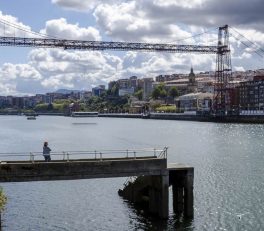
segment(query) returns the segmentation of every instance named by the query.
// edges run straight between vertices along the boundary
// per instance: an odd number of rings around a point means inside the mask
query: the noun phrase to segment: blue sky
[[[202,33],[210,28],[215,28],[211,33],[192,39],[181,41],[181,43],[192,44],[205,44],[216,45],[218,27],[227,24],[258,45],[258,49],[264,47],[264,18],[262,10],[264,6],[263,1],[259,0],[248,1],[244,0],[223,1],[211,0],[128,0],[124,1],[118,0],[43,0],[39,1],[33,0],[0,0],[0,19],[26,28],[30,31],[35,31],[67,39],[142,42],[153,42],[166,43],[189,37],[195,34]],[[68,51],[57,49],[49,49],[6,47],[0,47],[0,95],[24,95],[49,92],[62,88],[89,90],[93,87],[100,84],[107,84],[109,81],[136,75],[140,78],[145,77],[154,77],[159,74],[188,73],[192,64],[195,72],[206,71],[213,71],[215,67],[215,55],[178,54],[125,52],[114,52]],[[254,54],[254,47],[245,49],[242,42],[236,41],[232,35],[230,39],[231,45],[233,70],[243,70],[263,68],[263,58]],[[19,31],[0,23],[0,36],[33,36],[24,32]]]

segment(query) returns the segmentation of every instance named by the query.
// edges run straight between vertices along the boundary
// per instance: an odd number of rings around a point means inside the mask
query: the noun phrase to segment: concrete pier
[[[119,195],[132,202],[143,206],[147,208],[147,212],[157,216],[160,218],[164,219],[168,218],[169,193],[168,192],[169,186],[172,186],[173,190],[173,209],[176,214],[183,213],[185,217],[192,218],[193,216],[193,183],[194,171],[193,167],[191,167],[179,164],[170,164],[166,169],[160,176],[141,176],[126,184],[123,190],[119,190]]]
[[[169,211],[169,187],[173,186],[173,206],[175,214],[183,212],[186,217],[193,217],[193,176],[194,172],[192,167],[176,164],[167,166],[167,159],[154,156],[145,156],[147,157],[106,158],[97,160],[93,159],[59,160],[50,162],[36,161],[14,161],[0,162],[0,182],[12,182],[35,181],[86,179],[93,178],[124,177],[134,177],[132,181],[128,181],[123,189],[119,189],[119,195],[134,203],[140,204],[144,204],[148,212],[157,216],[162,219],[167,219]]]
[[[157,176],[161,175],[163,169],[166,169],[167,163],[167,159],[147,156],[149,157],[141,157],[136,159],[132,158],[117,158],[96,160],[92,159],[83,159],[67,161],[55,161],[49,162],[37,161],[33,162],[27,161],[18,161],[0,162],[0,182],[12,182],[35,181],[60,180],[86,179],[93,178],[123,177],[144,175],[149,176]]]

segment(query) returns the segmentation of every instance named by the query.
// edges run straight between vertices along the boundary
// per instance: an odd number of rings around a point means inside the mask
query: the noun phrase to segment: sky
[[[41,33],[65,39],[101,41],[115,41],[186,44],[195,45],[217,45],[218,27],[227,24],[231,27],[230,32],[230,42],[233,71],[243,71],[264,68],[264,16],[263,12],[264,6],[263,0],[173,0],[53,0],[0,0],[0,36],[10,36],[31,37],[35,36],[31,32]],[[185,54],[124,51],[125,52],[103,51],[73,51],[60,49],[5,47],[0,47],[0,95],[33,95],[37,93],[43,93],[52,92],[62,88],[67,89],[89,90],[93,87],[102,84],[106,85],[111,81],[136,75],[140,78],[149,77],[154,77],[160,74],[189,73],[191,65],[196,73],[215,70],[215,55],[201,54]],[[24,30],[14,29],[14,25]],[[202,36],[191,37],[198,34]]]

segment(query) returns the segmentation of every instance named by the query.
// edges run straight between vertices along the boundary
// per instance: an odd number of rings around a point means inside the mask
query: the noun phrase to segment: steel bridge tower
[[[229,34],[228,25],[222,26],[224,27],[219,27],[218,36],[217,52],[216,59],[215,85],[214,86],[214,98],[213,109],[216,116],[225,116],[230,111],[232,107],[231,102],[231,88],[232,74],[231,57],[230,53]]]

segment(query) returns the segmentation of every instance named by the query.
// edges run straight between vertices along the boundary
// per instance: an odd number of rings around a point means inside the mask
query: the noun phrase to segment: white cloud
[[[14,82],[13,84],[9,83],[1,83],[0,81],[0,91],[2,96],[7,95],[5,96],[10,95],[16,95],[17,93],[16,89],[16,85]]]
[[[49,89],[56,90],[60,88],[68,88],[73,89],[74,87],[74,85],[70,82],[70,78],[66,78],[70,76],[68,76],[62,75],[64,74],[58,74],[60,75],[55,75],[51,77],[44,79],[41,83],[41,84],[44,88]]]
[[[71,51],[56,49],[34,49],[30,54],[30,63],[45,77],[41,83],[44,88],[53,90],[64,87],[80,89],[91,89],[91,87],[100,84],[106,84],[113,78],[121,77],[117,72],[117,66],[120,70],[122,67],[122,60],[117,56],[97,51]],[[39,62],[39,57],[36,53],[41,52],[41,60],[44,60]]]
[[[104,0],[51,0],[52,3],[60,6],[67,9],[77,11],[88,11],[93,9],[98,5],[103,3],[107,1]],[[122,0],[107,0],[108,5],[110,3],[119,2]]]
[[[0,80],[5,81],[17,79],[22,78],[26,80],[40,80],[41,78],[41,76],[37,70],[33,67],[27,64],[17,64],[5,63],[1,69],[0,70]]]
[[[244,72],[245,71],[244,67],[240,66],[235,66],[234,69],[236,71],[240,71]]]
[[[167,1],[161,0],[154,0],[153,3],[158,6],[165,7],[178,6],[186,8],[192,8],[201,7],[203,3],[207,1],[208,0],[165,0]]]
[[[10,94],[14,95],[25,94],[32,94],[32,91],[33,92],[37,93],[39,82],[41,81],[42,77],[38,71],[32,66],[28,64],[17,64],[5,63],[0,69],[0,85],[1,95],[6,95]]]
[[[191,36],[191,34],[185,30],[181,29],[178,25],[170,23],[167,24],[163,23],[159,23],[159,19],[154,19],[148,18],[144,11],[140,7],[136,1],[130,1],[128,2],[124,2],[121,4],[112,4],[114,5],[106,4],[102,4],[97,7],[94,12],[95,17],[98,25],[108,36],[117,40],[131,41],[152,42],[170,42]]]
[[[47,21],[45,29],[41,30],[41,33],[56,37],[65,39],[80,40],[101,40],[100,32],[95,28],[90,26],[86,28],[82,27],[81,27],[77,24],[69,24],[65,18],[59,18],[61,19],[56,19]]]

